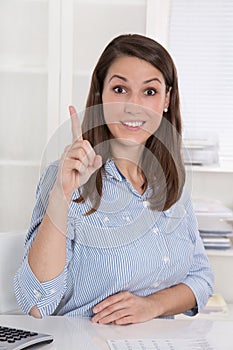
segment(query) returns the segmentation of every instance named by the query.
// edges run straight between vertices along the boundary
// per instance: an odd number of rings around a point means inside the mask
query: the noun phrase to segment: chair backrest
[[[19,308],[14,294],[13,281],[14,276],[19,266],[22,259],[24,247],[24,241],[26,233],[25,231],[19,232],[0,232],[0,313],[11,313],[18,312]]]

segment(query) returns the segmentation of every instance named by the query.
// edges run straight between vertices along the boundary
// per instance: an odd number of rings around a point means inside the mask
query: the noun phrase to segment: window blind
[[[169,43],[168,47],[177,67],[178,73],[181,97],[181,105],[184,127],[184,135],[192,135],[192,132],[210,135],[218,138],[219,142],[219,151],[220,157],[224,158],[233,157],[233,0],[173,0],[171,4],[171,11],[169,35]]]

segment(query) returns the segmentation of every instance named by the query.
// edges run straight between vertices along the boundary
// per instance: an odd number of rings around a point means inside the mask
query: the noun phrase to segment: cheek
[[[114,103],[116,100],[116,94],[111,91],[110,89],[104,88],[102,94],[102,102],[105,103]]]
[[[113,103],[109,102],[111,103],[104,103],[103,106],[104,117],[107,124],[113,123],[119,121],[119,119],[123,112],[123,104],[119,103]]]
[[[162,116],[157,116],[153,121],[153,127],[152,127],[154,131],[153,130],[153,134],[158,129],[160,125],[162,120]]]
[[[157,102],[159,101],[154,102],[154,101],[149,104],[148,107],[152,110],[158,115],[162,117],[163,113],[164,105],[165,102],[161,100],[162,101]]]
[[[152,134],[157,131],[160,126],[161,123],[163,118],[163,109],[161,106],[159,109],[157,105],[157,108],[154,108],[153,113],[150,113],[150,126],[151,132]]]

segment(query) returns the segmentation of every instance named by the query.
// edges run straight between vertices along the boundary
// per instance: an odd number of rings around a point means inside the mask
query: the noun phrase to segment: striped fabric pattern
[[[90,203],[79,204],[71,202],[69,210],[67,232],[67,246],[66,265],[63,272],[56,278],[48,282],[40,283],[32,271],[28,263],[28,251],[34,239],[47,208],[48,197],[55,181],[58,168],[58,162],[52,163],[44,172],[38,185],[36,196],[36,202],[25,243],[25,254],[14,279],[15,294],[20,306],[25,313],[29,313],[32,306],[37,305],[42,316],[53,315],[82,316],[93,316],[93,307],[98,303],[109,296],[125,290],[141,296],[146,296],[179,283],[183,283],[190,287],[195,295],[197,302],[197,309],[188,310],[186,314],[193,315],[203,309],[208,299],[212,294],[213,275],[199,234],[190,196],[185,188],[181,199],[167,211],[160,212],[149,210],[147,199],[150,194],[150,189],[146,190],[144,194],[140,195],[126,178],[121,175],[113,161],[109,160],[105,165],[106,175],[103,180],[103,196],[99,209],[94,213],[88,216],[82,215],[90,209]],[[77,198],[79,194],[75,192],[72,198]]]

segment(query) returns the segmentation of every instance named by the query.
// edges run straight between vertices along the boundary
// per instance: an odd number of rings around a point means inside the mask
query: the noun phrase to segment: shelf
[[[41,166],[41,162],[37,161],[25,160],[0,160],[0,166],[14,166],[31,167],[39,167]]]
[[[84,70],[75,70],[73,74],[75,75],[73,76],[80,76],[87,77],[91,77],[92,73],[92,71]]]
[[[224,250],[218,249],[220,250],[216,249],[206,249],[207,255],[210,256],[229,257],[233,257],[233,248]]]
[[[201,172],[220,173],[233,173],[233,161],[229,162],[223,162],[218,165],[219,164],[211,165],[186,165],[186,169],[187,171],[196,172]]]
[[[11,73],[30,74],[48,74],[48,71],[46,65],[36,66],[31,65],[33,66],[15,65],[8,65],[10,66],[0,64],[0,73]]]
[[[30,3],[30,4],[34,2],[35,3],[48,3],[49,0],[21,0],[22,3]]]
[[[133,5],[133,6],[140,5],[144,5],[145,1],[146,0],[116,0],[111,2],[111,4],[109,2],[109,0],[81,0],[80,3],[86,5],[86,4],[90,4],[95,5],[95,4],[99,6],[99,5]]]

